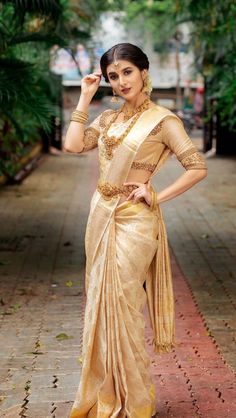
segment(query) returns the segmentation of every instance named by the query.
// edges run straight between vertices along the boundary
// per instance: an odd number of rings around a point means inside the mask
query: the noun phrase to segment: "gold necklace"
[[[127,117],[129,118],[128,119],[133,116],[134,116],[133,120],[131,121],[129,125],[124,132],[120,137],[110,136],[107,134],[111,126],[115,121],[122,111],[125,115],[124,109],[125,105],[123,105],[119,111],[115,113],[113,117],[105,129],[103,135],[102,140],[104,144],[105,148],[105,155],[108,160],[111,160],[113,157],[113,149],[120,145],[140,116],[144,111],[148,109],[150,101],[149,97],[138,107],[132,111],[132,116]],[[130,115],[131,114],[131,110],[129,114]]]
[[[131,118],[138,112],[141,110],[143,106],[146,106],[146,102],[148,104],[150,103],[150,99],[148,97],[141,105],[136,108],[132,109],[128,109],[126,105],[127,104],[123,104],[121,111],[124,115],[124,121],[128,121]]]

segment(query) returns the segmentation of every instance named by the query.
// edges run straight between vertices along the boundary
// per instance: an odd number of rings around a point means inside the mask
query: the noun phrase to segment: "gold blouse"
[[[151,131],[138,150],[135,160],[130,169],[139,170],[143,170],[152,173],[154,170],[167,146],[176,156],[182,165],[186,170],[195,169],[207,169],[205,161],[189,137],[184,128],[182,121],[173,114],[170,113]],[[104,128],[116,111],[108,109],[101,114],[85,129],[84,138],[84,147],[83,151],[87,151],[98,146],[99,148],[100,170],[100,179],[102,179],[107,171],[110,163],[105,156],[104,146],[102,140],[102,135]],[[112,124],[108,132],[109,135],[120,136],[128,126],[132,118],[125,122],[116,122]]]

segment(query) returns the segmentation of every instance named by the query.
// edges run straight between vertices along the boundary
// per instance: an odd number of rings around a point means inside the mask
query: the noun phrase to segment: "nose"
[[[122,73],[119,77],[119,83],[121,87],[124,87],[126,84],[125,79]]]

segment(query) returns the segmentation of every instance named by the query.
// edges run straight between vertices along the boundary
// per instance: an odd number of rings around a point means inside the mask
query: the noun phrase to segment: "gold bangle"
[[[70,121],[77,122],[77,123],[86,124],[87,121],[86,121],[82,119],[76,118],[71,117]]]
[[[86,123],[88,119],[88,114],[84,112],[76,110],[72,112],[71,116],[70,121],[72,121],[83,124],[87,124]]]
[[[155,211],[157,208],[157,194],[156,192],[152,190],[151,193],[151,198],[150,209],[151,211]]]
[[[154,193],[152,189],[151,194],[151,199],[150,206],[150,210],[153,211],[154,196]]]
[[[80,116],[85,118],[88,119],[88,114],[85,112],[77,110],[76,110],[72,112],[72,115],[76,115],[80,117]]]

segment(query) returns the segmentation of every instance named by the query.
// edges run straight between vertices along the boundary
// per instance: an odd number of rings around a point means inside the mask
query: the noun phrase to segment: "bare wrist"
[[[84,111],[88,110],[89,106],[91,102],[92,98],[88,97],[88,95],[85,95],[81,94],[79,101],[76,108],[78,110],[84,110]]]

